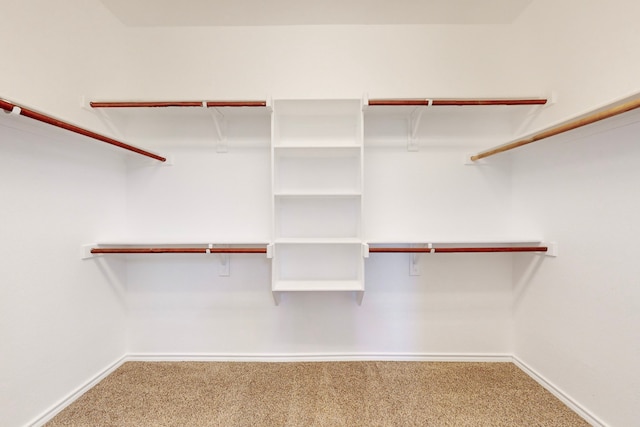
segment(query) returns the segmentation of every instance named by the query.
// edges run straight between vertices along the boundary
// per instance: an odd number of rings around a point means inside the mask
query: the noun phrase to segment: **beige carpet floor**
[[[47,426],[355,426],[586,426],[587,423],[513,364],[509,363],[401,362],[319,362],[287,363],[165,362],[127,362],[55,417]]]

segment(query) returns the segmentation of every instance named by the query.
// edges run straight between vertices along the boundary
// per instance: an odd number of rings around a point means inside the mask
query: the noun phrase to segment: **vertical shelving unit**
[[[356,291],[360,302],[364,289],[364,265],[361,226],[363,183],[363,125],[362,104],[360,100],[276,100],[274,104],[272,133],[272,193],[274,245],[273,249],[272,290],[277,304],[282,291]]]

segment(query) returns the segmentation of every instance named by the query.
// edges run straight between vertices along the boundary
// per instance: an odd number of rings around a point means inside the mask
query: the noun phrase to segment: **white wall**
[[[530,129],[534,131],[588,112],[596,108],[640,92],[637,76],[640,71],[640,59],[636,52],[640,37],[640,33],[635,18],[640,12],[640,3],[633,0],[596,1],[586,2],[579,0],[556,1],[552,0],[535,0],[516,21],[510,44],[517,47],[510,59],[521,65],[520,77],[556,94],[557,104],[543,111],[531,124]]]
[[[409,255],[376,254],[366,261],[366,291],[363,306],[358,306],[352,293],[287,293],[276,308],[271,295],[271,265],[264,255],[231,255],[231,276],[219,277],[217,256],[129,256],[127,263],[127,286],[129,302],[129,352],[136,354],[246,355],[259,356],[310,354],[319,356],[359,354],[365,356],[385,354],[450,355],[503,355],[511,353],[511,296],[512,258],[508,255],[441,255],[421,257],[421,276],[409,276]],[[249,144],[230,135],[227,154],[216,153],[207,139],[155,141],[176,160],[174,166],[155,168],[130,168],[128,178],[128,218],[131,235],[141,239],[210,242],[240,241],[269,242],[271,237],[269,142],[254,131],[260,143]],[[365,145],[365,240],[399,239],[475,239],[511,235],[509,163],[479,168],[462,164],[470,146],[423,146],[419,152],[408,152],[405,144]]]
[[[514,216],[519,219],[522,229],[543,232],[547,238],[559,241],[559,257],[536,264],[515,263],[514,280],[515,355],[608,425],[635,425],[637,421],[637,408],[640,403],[640,372],[637,365],[640,343],[637,332],[640,328],[640,270],[637,260],[637,241],[640,237],[637,219],[640,214],[638,186],[640,179],[636,160],[640,154],[637,138],[640,127],[637,123],[582,138],[568,137],[545,141],[514,153],[513,176]]]
[[[95,114],[81,108],[81,98],[96,92],[107,93],[125,85],[126,68],[122,66],[124,56],[122,49],[124,39],[120,31],[120,23],[97,1],[67,0],[60,2],[37,0],[15,2],[7,0],[0,0],[0,49],[3,65],[0,74],[0,97],[38,110],[62,119],[83,125],[99,132],[104,132],[105,128]]]
[[[22,245],[25,236],[38,244],[45,237],[68,246],[68,252],[38,260],[38,269],[24,270],[29,258],[22,254],[7,272],[27,284],[19,289],[4,287],[10,307],[3,315],[3,325],[25,324],[28,328],[2,331],[15,344],[17,369],[8,370],[2,402],[17,402],[9,423],[23,424],[124,353],[124,310],[115,290],[126,271],[129,324],[126,352],[209,352],[234,353],[355,352],[508,353],[512,350],[510,277],[516,277],[515,302],[519,356],[606,421],[626,423],[634,394],[627,376],[623,387],[611,391],[604,375],[622,376],[622,370],[605,371],[607,356],[591,346],[591,337],[627,349],[635,343],[622,327],[610,338],[598,324],[588,329],[565,315],[568,310],[587,325],[595,319],[567,307],[574,296],[608,322],[622,325],[621,318],[608,313],[626,313],[629,322],[636,322],[626,286],[616,297],[564,286],[544,286],[580,274],[579,262],[596,265],[581,245],[584,237],[560,227],[561,222],[527,214],[523,207],[539,208],[520,195],[529,193],[544,206],[560,204],[569,210],[589,202],[578,199],[575,205],[550,198],[571,183],[561,170],[540,195],[545,176],[527,160],[517,158],[513,192],[519,223],[514,225],[508,215],[512,192],[507,163],[469,170],[458,163],[467,148],[458,146],[411,154],[391,150],[390,158],[399,171],[396,182],[381,181],[378,175],[366,175],[367,230],[394,226],[393,218],[411,206],[400,232],[474,234],[484,225],[491,232],[557,234],[563,253],[574,246],[581,259],[544,261],[535,276],[540,286],[522,284],[523,271],[536,259],[518,255],[513,273],[510,256],[464,256],[423,260],[424,273],[418,277],[405,276],[409,257],[375,255],[367,263],[367,295],[361,308],[347,295],[288,295],[276,309],[269,298],[269,263],[259,256],[233,257],[230,278],[216,277],[216,264],[205,258],[129,258],[125,267],[121,257],[75,264],[77,246],[87,240],[135,235],[151,237],[160,226],[169,237],[206,231],[211,235],[259,240],[268,234],[268,218],[258,213],[268,208],[268,155],[265,147],[236,147],[219,157],[200,141],[190,145],[192,127],[164,141],[142,136],[130,142],[175,153],[176,165],[153,169],[136,162],[125,169],[116,158],[100,153],[95,161],[61,146],[49,156],[29,144],[47,143],[51,137],[17,136],[24,143],[6,149],[24,165],[27,151],[38,171],[17,166],[3,169],[12,182],[24,176],[18,187],[2,188],[25,209],[2,212],[29,228],[7,228],[10,243]],[[36,0],[27,2],[2,1],[0,49],[3,61],[0,95],[100,131],[106,129],[95,114],[78,108],[79,97],[124,99],[359,98],[364,92],[373,97],[480,97],[545,96],[555,89],[559,101],[532,121],[529,129],[537,129],[639,90],[636,77],[640,67],[635,51],[640,35],[634,20],[640,6],[632,0],[597,2],[536,0],[513,26],[351,26],[200,28],[125,28],[97,1],[68,0],[63,4]],[[58,341],[45,342],[61,370],[38,365],[43,357],[24,358],[18,349],[35,350],[42,342],[41,326],[70,331]],[[22,188],[42,196],[55,213],[51,228],[32,223],[34,200],[24,200]],[[613,228],[625,223],[614,219],[615,200],[596,181],[592,187],[576,183],[573,194],[596,194],[611,199],[603,214]],[[367,154],[367,171],[382,169],[388,164],[383,149]],[[86,202],[87,182],[74,179],[82,172],[101,182]],[[583,363],[589,376],[572,368],[579,350],[594,350]],[[607,168],[609,152],[589,154],[595,168]],[[528,341],[555,351],[556,360],[529,346]],[[55,287],[34,290],[44,272]],[[76,292],[86,280],[98,285],[88,295]],[[92,168],[66,161],[68,155],[81,156]],[[547,335],[536,333],[542,323],[556,329]],[[548,154],[538,154],[532,161],[555,162]],[[55,187],[59,198],[75,210],[50,200]],[[471,200],[479,216],[461,210]],[[589,212],[584,226],[602,223]],[[630,167],[609,170],[624,174],[633,179]],[[52,309],[61,308],[62,316],[50,322]],[[33,173],[56,170],[35,182]],[[45,311],[46,324],[29,316]],[[49,381],[43,393],[35,384],[43,378]],[[561,298],[548,299],[544,292],[562,292]],[[393,207],[383,203],[390,194],[397,199]],[[632,277],[625,266],[619,284]],[[622,257],[606,260],[617,267]],[[587,284],[601,273],[591,272]],[[599,396],[600,387],[612,398]],[[542,179],[529,182],[530,173]]]
[[[1,170],[0,249],[2,261],[0,311],[2,362],[0,369],[0,424],[16,426],[33,421],[124,355],[125,349],[125,272],[123,264],[116,259],[103,266],[79,259],[80,245],[125,228],[125,189],[126,169],[124,158],[99,142],[83,141],[66,133],[28,124],[28,119],[17,120],[0,112],[0,149],[3,161]],[[0,51],[2,58],[0,97],[100,131],[105,130],[95,115],[80,108],[80,97],[92,90],[110,91],[110,87],[120,87],[123,74],[119,47],[122,38],[113,30],[118,21],[106,13],[100,3],[71,0],[63,2],[35,1],[13,2],[2,0],[0,4]]]
[[[385,355],[451,355],[466,356],[510,354],[511,333],[510,312],[511,290],[511,264],[509,256],[486,257],[454,256],[421,262],[422,276],[409,278],[408,273],[408,256],[374,254],[367,262],[365,299],[360,307],[351,293],[290,293],[283,295],[280,305],[275,306],[270,293],[270,264],[262,255],[231,256],[231,276],[219,277],[216,257],[138,257],[128,262],[128,293],[130,304],[129,331],[129,352],[141,355],[255,356],[260,357],[310,355],[321,357],[359,355],[364,358]]]
[[[516,50],[509,42],[510,27],[506,26],[317,26],[185,28],[126,28],[130,86],[117,92],[98,94],[104,96],[143,98],[249,99],[270,96],[277,98],[358,98],[367,92],[372,96],[510,96],[514,93],[536,95],[540,89],[535,81],[521,79],[518,64],[510,61],[507,53]]]
[[[104,233],[108,234],[125,226],[125,164],[121,154],[116,154],[108,149],[66,134],[28,125],[28,119],[16,118],[0,113],[0,141],[3,163],[0,173],[0,257],[2,266],[0,274],[0,326],[2,362],[0,366],[0,424],[10,426],[24,425],[53,406],[123,356],[125,351],[125,270],[121,262],[113,259],[103,266],[80,259],[80,247]]]

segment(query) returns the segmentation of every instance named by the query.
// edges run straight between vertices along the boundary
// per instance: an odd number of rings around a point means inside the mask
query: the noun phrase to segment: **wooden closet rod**
[[[267,253],[267,248],[226,247],[227,248],[92,248],[90,252],[93,254],[145,254],[168,253],[232,253],[236,254],[261,253]]]
[[[435,248],[415,247],[411,248],[403,247],[369,247],[369,253],[482,253],[505,252],[547,252],[549,247],[543,246],[531,246],[529,247],[447,247]]]
[[[93,108],[137,108],[160,107],[202,107],[206,105],[206,107],[267,107],[267,101],[160,101],[156,102],[140,101],[117,101],[115,102],[90,102],[90,106]]]
[[[547,99],[465,99],[371,99],[367,102],[369,106],[477,106],[500,105],[543,105],[547,103]]]
[[[597,122],[635,109],[640,108],[640,98],[632,100],[615,106],[557,126],[552,127],[526,138],[520,139],[513,142],[483,151],[470,157],[471,161],[475,161],[504,152],[535,142],[547,138]]]
[[[63,121],[57,119],[24,107],[5,100],[0,99],[0,108],[8,112],[12,112],[56,127],[113,145],[118,147],[162,162],[166,162],[166,158],[111,138]]]
[[[373,247],[369,248],[369,253],[485,253],[508,252],[547,252],[549,247],[543,246],[534,246],[530,247],[445,247],[437,248],[415,247],[411,248],[403,247]],[[156,248],[92,248],[90,252],[93,254],[146,254],[169,253],[223,253],[246,254],[258,254],[267,253],[267,248],[228,247],[224,248],[165,248],[160,247]]]

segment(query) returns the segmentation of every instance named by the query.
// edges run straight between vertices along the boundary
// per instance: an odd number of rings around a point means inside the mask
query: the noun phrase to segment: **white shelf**
[[[333,191],[323,191],[319,190],[317,191],[302,191],[280,192],[274,193],[274,197],[282,199],[291,198],[358,198],[362,196],[361,192],[355,192],[347,191],[343,192]]]
[[[541,111],[544,105],[492,105],[485,106],[368,106],[364,109],[365,133],[365,144],[370,146],[391,144],[407,140],[407,136],[414,130],[416,139],[426,146],[433,145],[485,145],[491,141],[508,141],[526,132],[526,126],[530,119]]]
[[[278,238],[273,241],[277,244],[288,244],[292,245],[307,244],[319,245],[346,244],[360,244],[363,242],[358,238],[346,238],[342,237],[330,238],[315,238],[294,237],[290,238]]]
[[[363,239],[364,242],[371,245],[391,245],[414,244],[431,244],[444,246],[449,245],[464,246],[462,245],[475,246],[519,245],[538,244],[542,243],[545,239],[524,237],[524,238],[499,237],[495,238],[461,239],[457,238],[449,239],[438,238],[434,239],[425,238],[421,239],[413,237],[408,238],[396,237],[381,239]]]
[[[172,238],[150,239],[143,238],[137,239],[126,239],[100,240],[95,244],[102,247],[109,246],[140,246],[144,247],[157,246],[197,246],[201,245],[205,246],[211,244],[219,246],[265,246],[271,243],[269,240],[258,241],[254,240],[244,240],[214,239],[205,239],[201,238]]]
[[[358,151],[362,148],[362,144],[351,143],[337,144],[333,141],[327,140],[327,141],[313,145],[303,145],[292,143],[285,144],[281,143],[274,145],[274,150],[280,153],[290,151],[288,152],[304,155],[311,152],[310,150],[317,150],[314,152],[319,153],[326,152],[332,150],[337,153],[341,151],[358,150]]]
[[[364,291],[364,286],[362,282],[357,280],[281,280],[274,282],[272,288],[273,291]]]
[[[113,127],[124,137],[131,140],[142,141],[150,144],[166,146],[173,145],[177,140],[182,147],[187,139],[189,146],[210,147],[223,138],[230,148],[268,148],[271,134],[271,108],[265,107],[162,107],[126,108],[97,108],[92,110],[109,127]],[[216,130],[216,122],[219,127],[220,135]]]

